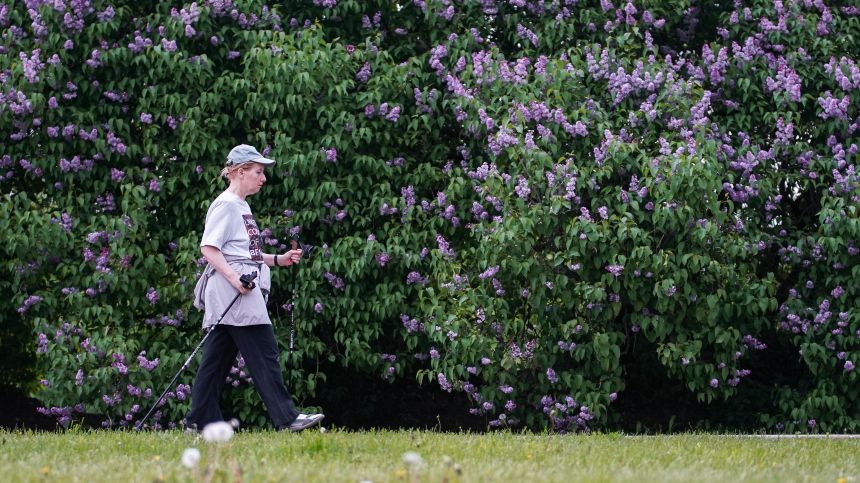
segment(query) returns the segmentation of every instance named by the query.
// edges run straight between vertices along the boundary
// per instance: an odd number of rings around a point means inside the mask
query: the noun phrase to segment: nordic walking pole
[[[291,272],[291,280],[293,293],[292,298],[290,337],[289,354],[287,368],[289,382],[292,378],[291,371],[293,362],[294,344],[295,319],[296,303],[296,283],[295,278],[296,268],[294,263]],[[302,258],[309,258],[315,248],[313,246],[298,242],[298,233],[291,235],[291,249],[293,250],[301,248],[302,254]],[[286,385],[289,392],[289,384]]]
[[[294,347],[294,330],[295,322],[296,300],[295,263],[291,268],[291,272],[292,298],[290,335],[289,354],[287,366],[288,381],[287,386],[288,393],[290,389],[290,383],[292,379],[292,371],[291,373]],[[291,248],[294,250],[298,248],[297,235],[294,235],[291,244]]]
[[[214,329],[223,319],[232,307],[242,293],[237,293],[224,312],[206,334],[175,376],[163,393],[157,400],[155,404],[144,417],[135,427],[135,431],[140,431],[146,421],[155,409],[159,406],[159,402],[163,399],[199,351]],[[244,288],[252,291],[256,287],[253,281],[257,276],[257,272],[255,271],[250,274],[241,276],[240,279]]]

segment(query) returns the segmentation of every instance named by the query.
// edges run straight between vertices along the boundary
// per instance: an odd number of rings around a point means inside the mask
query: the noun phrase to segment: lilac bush
[[[151,401],[199,338],[200,315],[190,306],[191,289],[203,267],[197,248],[206,205],[223,186],[213,182],[230,146],[243,142],[256,145],[277,160],[264,196],[250,200],[273,248],[284,246],[292,232],[325,249],[296,272],[299,300],[277,289],[270,300],[273,316],[286,305],[303,321],[289,385],[299,399],[314,395],[335,368],[391,381],[402,376],[469,398],[473,414],[492,427],[549,427],[569,432],[612,426],[628,386],[627,369],[642,361],[707,404],[756,399],[755,424],[776,431],[858,430],[855,363],[860,339],[853,274],[860,254],[856,162],[860,71],[855,63],[858,10],[817,1],[527,1],[303,2],[287,14],[262,1],[108,2],[28,0],[0,5],[1,221],[8,274],[0,283],[10,294],[2,311],[40,357],[45,411],[66,423],[86,413],[104,416],[105,426],[132,427],[146,405],[159,403],[159,425],[179,424],[189,401],[178,389],[164,401]],[[265,414],[247,378],[230,377],[231,398],[248,400],[241,418],[249,425],[263,425]],[[286,287],[289,270],[274,271],[274,287]],[[275,326],[281,341],[289,339],[284,324]]]

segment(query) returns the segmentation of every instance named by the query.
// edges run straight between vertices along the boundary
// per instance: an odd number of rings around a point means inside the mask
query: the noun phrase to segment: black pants
[[[187,427],[202,429],[207,423],[224,420],[219,407],[219,397],[226,379],[230,374],[230,370],[240,351],[251,377],[275,427],[288,424],[298,417],[299,413],[292,404],[292,400],[284,384],[279,359],[279,352],[272,325],[265,324],[239,327],[235,326],[218,325],[213,330],[203,349],[202,361],[197,373],[192,390],[191,410],[187,413],[186,422]]]

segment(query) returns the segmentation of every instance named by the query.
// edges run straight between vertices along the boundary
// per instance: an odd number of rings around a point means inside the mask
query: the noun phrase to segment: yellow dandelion
[[[531,459],[532,457],[530,454],[528,455],[526,455],[526,459]]]
[[[402,470],[398,470],[396,474],[398,478],[404,478],[406,475],[406,471]]]
[[[156,455],[153,460],[155,461],[159,461],[161,459],[160,456]]]
[[[49,468],[47,467],[43,467],[42,472],[43,470],[43,474],[47,475],[49,472]]]
[[[842,477],[837,479],[837,483],[845,483],[847,482],[847,478]]]

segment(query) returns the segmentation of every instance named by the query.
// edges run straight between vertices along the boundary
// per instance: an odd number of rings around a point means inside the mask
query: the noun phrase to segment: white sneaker
[[[300,414],[289,426],[289,432],[297,432],[311,427],[317,424],[324,419],[325,416],[321,414]]]

